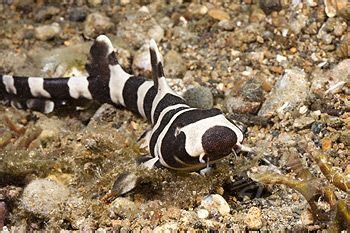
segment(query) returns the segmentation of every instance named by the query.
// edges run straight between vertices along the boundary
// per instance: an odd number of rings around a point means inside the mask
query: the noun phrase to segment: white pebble
[[[205,209],[198,209],[197,214],[198,218],[203,219],[205,219],[209,217],[209,212]]]

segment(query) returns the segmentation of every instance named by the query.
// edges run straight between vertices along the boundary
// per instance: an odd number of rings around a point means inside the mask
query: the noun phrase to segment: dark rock
[[[208,109],[213,107],[213,96],[210,89],[205,87],[199,86],[200,87],[195,87],[187,90],[184,94],[183,96],[186,100],[188,104],[192,107]]]
[[[259,2],[260,8],[266,13],[264,14],[269,14],[273,12],[274,11],[280,11],[282,8],[281,0],[260,0]]]
[[[262,84],[254,79],[250,79],[244,83],[241,89],[242,95],[245,99],[250,101],[261,102],[263,99],[263,93]]]
[[[32,11],[33,7],[34,5],[35,7],[35,3],[34,0],[13,0],[13,2],[12,2],[16,9],[17,10],[23,11],[24,13],[28,13]]]
[[[49,19],[53,16],[58,14],[60,11],[60,9],[56,7],[50,6],[46,6],[39,10],[39,11],[35,16],[35,20],[39,22],[44,21]]]
[[[84,21],[87,15],[87,13],[85,9],[86,8],[79,7],[76,7],[72,8],[68,10],[69,18],[70,21],[80,22]]]
[[[314,134],[319,134],[322,130],[323,128],[324,130],[325,126],[322,122],[315,122],[311,125],[311,129]]]

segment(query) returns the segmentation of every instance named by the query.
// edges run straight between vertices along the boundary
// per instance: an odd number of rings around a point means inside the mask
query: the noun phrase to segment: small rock
[[[222,10],[218,9],[212,9],[208,11],[208,15],[213,18],[217,20],[228,20],[230,19],[230,15],[226,12]]]
[[[173,50],[171,50],[165,55],[164,60],[164,71],[167,78],[182,78],[186,70],[186,67],[180,54],[177,52]]]
[[[50,25],[46,25],[40,26],[36,28],[35,29],[35,37],[40,40],[44,41],[49,40],[55,37],[60,33],[61,29],[58,23],[53,23]]]
[[[209,217],[209,213],[208,210],[204,209],[199,209],[198,208],[197,213],[198,218],[203,219],[205,219]]]
[[[49,19],[53,16],[58,14],[60,11],[60,9],[56,7],[50,6],[45,6],[47,7],[43,7],[36,15],[35,13],[35,20],[39,22],[42,21],[48,20]]]
[[[299,69],[295,68],[293,69],[287,69],[282,77],[278,80],[273,89],[269,94],[266,99],[258,113],[259,116],[272,117],[277,111],[282,112],[289,109],[292,109],[301,104],[306,100],[309,94],[309,84],[307,80],[305,72]]]
[[[347,131],[341,132],[339,140],[345,145],[348,146],[350,146],[350,132],[349,130],[345,130]]]
[[[88,37],[95,37],[100,34],[102,33],[106,33],[111,27],[112,29],[113,24],[110,19],[110,18],[101,14],[97,12],[93,13],[92,13],[87,16],[84,26],[84,35]]]
[[[6,203],[2,201],[0,201],[0,230],[2,230],[5,224],[5,220],[7,213]]]
[[[332,141],[331,139],[326,137],[327,138],[323,138],[321,142],[322,148],[323,151],[327,151],[331,149],[332,147]]]
[[[350,59],[345,59],[340,62],[334,67],[330,70],[326,72],[323,72],[316,70],[313,73],[311,77],[311,91],[319,95],[324,95],[327,90],[331,87],[336,85],[339,83],[344,82],[348,82],[350,74]]]
[[[314,220],[312,214],[309,210],[304,210],[301,214],[300,219],[301,217],[301,223],[302,221],[303,225],[307,226],[313,224],[314,222]]]
[[[188,104],[192,107],[198,108],[209,109],[213,107],[213,101],[214,103],[213,96],[210,89],[205,87],[200,86],[198,87],[191,88],[186,91],[183,96]]]
[[[250,21],[254,23],[254,22],[257,23],[261,22],[261,21],[265,20],[266,16],[266,15],[262,9],[255,7],[252,10],[252,11],[250,15]]]
[[[185,16],[188,19],[199,19],[203,17],[208,12],[208,8],[204,5],[199,4],[192,2],[187,8],[187,10]]]
[[[300,114],[304,114],[308,112],[308,107],[304,105],[299,108],[299,112]]]
[[[336,53],[340,58],[349,58],[350,56],[350,33],[346,33],[348,34],[344,35],[340,43],[337,48]]]
[[[344,18],[345,20],[350,21],[350,3],[348,1],[344,0],[342,1],[337,1],[339,2],[338,7],[338,15]]]
[[[95,7],[102,4],[102,0],[88,0],[89,5],[90,5],[94,7]]]
[[[133,60],[132,69],[136,75],[142,75],[146,77],[151,77],[152,72],[152,68],[151,66],[149,49],[148,45],[143,45],[135,54]]]
[[[132,1],[130,0],[120,0],[120,5],[124,6],[130,3]]]
[[[240,89],[242,95],[246,100],[254,102],[261,102],[263,99],[264,95],[261,82],[260,82],[255,79],[249,79],[244,83]]]
[[[241,114],[251,113],[255,114],[258,110],[261,104],[260,102],[255,102],[247,101],[240,96],[227,96],[225,99],[225,105],[229,113],[243,113]]]
[[[281,1],[279,0],[260,0],[259,3],[260,8],[264,11],[267,15],[273,12],[274,11],[280,11],[282,8]]]
[[[334,33],[334,35],[339,37],[342,36],[347,29],[347,24],[348,23],[344,22],[341,23],[337,21],[337,23],[334,27],[333,35]]]
[[[298,14],[295,19],[292,19],[292,22],[290,24],[290,28],[295,34],[299,34],[301,31],[307,24],[308,17],[303,14]]]
[[[156,227],[152,232],[156,233],[171,232],[178,232],[179,230],[178,223],[174,222],[168,222]]]
[[[201,202],[201,207],[202,207],[211,213],[219,212],[222,216],[228,215],[230,212],[230,207],[226,201],[221,195],[216,194],[212,194],[203,198],[203,199]]]
[[[85,9],[86,8],[80,7],[73,7],[68,10],[69,18],[70,21],[79,22],[81,22],[85,20],[87,15],[87,13]]]
[[[257,207],[251,207],[248,211],[247,215],[245,217],[244,221],[247,226],[250,230],[259,230],[262,226],[263,225],[262,221],[261,210]]]
[[[293,127],[297,129],[303,129],[308,127],[315,121],[314,118],[305,116],[306,117],[302,117],[297,119],[296,118],[293,124]]]
[[[164,30],[160,25],[156,24],[157,25],[152,26],[148,31],[147,33],[149,38],[151,38],[158,42],[161,41],[161,40],[164,36]]]
[[[28,13],[32,11],[34,5],[35,7],[36,3],[34,0],[13,0],[11,1],[10,1],[16,9],[16,10],[20,10],[24,12],[24,13]]]
[[[126,19],[120,20],[116,28],[117,29],[116,33],[116,37],[128,43],[129,45],[138,49],[142,47],[150,38],[154,38],[158,43],[164,34],[164,29],[159,26],[157,21],[152,16],[151,18],[149,13],[139,10],[139,11],[125,15]],[[155,35],[150,35],[155,32]]]
[[[68,188],[62,185],[50,180],[46,179],[38,179],[29,183],[25,188],[23,192],[22,199],[22,203],[25,209],[30,212],[36,215],[46,216],[51,214],[54,212],[59,210],[60,206],[66,202],[68,198],[69,194]]]
[[[219,28],[220,28],[227,31],[231,31],[233,30],[235,26],[233,21],[229,20],[221,20],[218,24]]]
[[[312,132],[317,135],[318,134],[325,128],[325,124],[324,124],[321,122],[314,122],[311,127]]]
[[[114,215],[114,214],[120,217],[129,219],[130,220],[135,219],[139,214],[140,210],[141,210],[139,205],[138,205],[134,202],[129,200],[129,199],[121,197],[117,197],[110,205],[110,209],[109,210],[112,215]]]
[[[287,58],[279,54],[277,54],[276,59],[277,62],[281,63],[287,61]]]

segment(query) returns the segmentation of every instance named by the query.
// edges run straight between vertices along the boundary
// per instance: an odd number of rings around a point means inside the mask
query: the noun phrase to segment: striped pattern
[[[144,159],[143,164],[148,167],[161,166],[176,170],[187,171],[199,169],[224,157],[232,152],[232,150],[242,148],[243,134],[241,129],[234,123],[230,121],[217,109],[211,109],[207,110],[191,108],[185,103],[184,99],[172,90],[168,85],[164,76],[162,60],[156,44],[152,39],[150,43],[150,48],[153,82],[142,77],[130,75],[118,64],[112,44],[106,36],[102,35],[96,39],[90,50],[91,62],[85,66],[90,76],[86,77],[56,78],[48,79],[30,77],[16,77],[8,75],[0,75],[0,98],[17,99],[13,102],[13,106],[33,109],[48,113],[56,106],[67,104],[79,100],[95,100],[114,104],[118,106],[123,106],[147,119],[152,125],[148,145],[151,157]]]

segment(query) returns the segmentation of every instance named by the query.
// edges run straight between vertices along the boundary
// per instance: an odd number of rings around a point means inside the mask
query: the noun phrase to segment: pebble
[[[321,122],[315,122],[311,125],[311,129],[313,133],[317,135],[318,134],[325,128],[325,124]]]
[[[183,96],[189,106],[197,108],[209,109],[213,107],[214,100],[210,89],[206,87],[198,86],[200,87],[189,88],[191,89],[186,90]]]
[[[283,112],[289,109],[293,109],[300,104],[305,102],[309,94],[309,84],[307,80],[305,72],[297,68],[285,70],[285,74],[277,81],[271,92],[270,92],[258,113],[259,116],[268,117],[272,116],[278,112]]]
[[[208,8],[204,5],[199,4],[192,2],[187,8],[187,10],[185,16],[186,18],[191,19],[199,19],[203,17],[204,15],[208,13]]]
[[[35,37],[40,40],[44,41],[49,40],[57,36],[61,31],[61,29],[58,23],[53,23],[49,25],[47,25],[39,26],[35,28]]]
[[[81,22],[85,20],[87,15],[86,9],[82,7],[73,7],[68,10],[69,18],[70,21],[79,22]]]
[[[232,31],[234,29],[235,25],[233,21],[229,20],[221,20],[218,24],[219,28],[220,28],[227,31]]]
[[[302,117],[301,117],[294,120],[293,127],[297,129],[303,129],[308,127],[315,121],[314,118],[306,116]]]
[[[292,31],[296,34],[302,33],[301,32],[302,30],[307,24],[308,17],[303,14],[298,14],[296,18],[294,19],[292,19],[290,26],[291,31]]]
[[[146,77],[151,77],[152,71],[151,63],[150,61],[150,57],[149,48],[147,44],[146,44],[140,48],[135,54],[133,59],[132,68],[136,75],[142,75]]]
[[[60,12],[60,9],[56,7],[52,6],[46,6],[48,7],[44,7],[38,11],[35,15],[35,20],[39,22],[42,21],[48,20],[49,19],[53,16],[56,15]]]
[[[150,13],[145,12],[140,10],[134,13],[127,14],[126,19],[120,20],[116,28],[117,29],[116,34],[117,37],[126,42],[133,47],[137,49],[141,48],[145,43],[147,41],[151,38],[155,39],[157,43],[161,40],[164,35],[164,30],[159,26],[157,21],[152,17],[150,17]],[[153,36],[152,33],[156,33]]]
[[[264,20],[265,20],[266,16],[266,15],[262,9],[255,7],[252,10],[252,11],[250,15],[250,21],[253,22],[258,23]]]
[[[308,210],[304,210],[301,214],[300,219],[301,217],[301,222],[302,222],[304,226],[306,226],[310,225],[314,223],[314,221],[312,213]]]
[[[130,3],[132,1],[130,0],[120,0],[120,5],[124,6]]]
[[[64,204],[68,200],[69,192],[68,188],[63,185],[57,183],[53,181],[46,179],[37,179],[29,183],[24,189],[21,201],[25,209],[30,212],[36,215],[46,216],[51,214],[55,211],[59,210],[60,206]]]
[[[88,0],[88,4],[94,7],[95,7],[102,4],[102,0]]]
[[[5,224],[5,220],[7,213],[6,203],[2,201],[0,201],[0,230],[3,229],[3,228]]]
[[[244,223],[247,225],[248,229],[253,230],[259,230],[262,226],[263,224],[262,220],[261,211],[258,207],[251,207],[248,211],[247,215],[245,216]]]
[[[226,12],[222,10],[218,9],[212,9],[208,11],[208,15],[214,19],[219,20],[230,20],[230,15]]]
[[[341,132],[339,140],[345,145],[348,146],[350,146],[350,131],[348,130]]]
[[[268,0],[264,1],[259,1],[260,5],[260,8],[267,14],[269,14],[273,12],[274,11],[280,11],[282,8],[281,1],[279,0]]]
[[[186,67],[183,60],[181,55],[177,52],[173,50],[169,50],[164,57],[164,71],[167,78],[182,78],[186,70]]]
[[[174,232],[178,232],[180,230],[178,230],[179,228],[178,223],[174,222],[168,222],[156,227],[157,228],[154,228],[152,232],[155,233]]]
[[[287,58],[286,57],[279,54],[277,54],[276,59],[277,62],[281,63],[287,61]]]
[[[199,209],[198,208],[197,213],[198,218],[203,219],[205,219],[209,217],[209,213],[208,210],[204,209]]]
[[[222,196],[218,194],[211,194],[203,198],[203,199],[200,206],[202,207],[211,213],[215,213],[217,212],[221,214],[223,216],[228,215],[230,212],[230,206]]]
[[[230,95],[225,98],[225,106],[229,113],[240,113],[244,114],[249,113],[253,113],[255,114],[258,110],[261,104],[260,102],[256,102],[246,101],[243,97],[239,96],[230,96]]]
[[[332,148],[332,144],[333,144],[331,139],[327,137],[323,138],[321,141],[322,149],[323,151],[327,151],[331,149]]]
[[[255,79],[249,79],[244,83],[240,89],[241,93],[241,94],[246,100],[254,102],[260,102],[263,100],[264,96],[263,90],[261,82],[260,82]]]
[[[350,59],[345,59],[340,62],[330,70],[326,72],[316,70],[312,75],[311,78],[311,91],[319,95],[325,95],[327,91],[330,87],[334,86],[342,82],[348,82],[348,78],[350,75]]]
[[[160,25],[156,24],[157,25],[154,25],[147,31],[148,37],[153,39],[157,42],[161,41],[161,40],[164,36],[164,30]]]
[[[129,219],[130,220],[135,219],[139,214],[140,210],[140,206],[134,202],[129,200],[129,199],[122,197],[117,197],[110,205],[110,209],[109,207],[110,214],[112,218],[115,218],[116,216]]]
[[[96,12],[88,15],[84,24],[84,35],[87,37],[93,37],[93,38],[102,33],[106,33],[108,30],[112,28],[113,24],[110,18],[106,16],[101,14],[101,13]]]
[[[350,3],[348,1],[344,0],[345,1],[337,1],[339,2],[338,9],[338,15],[345,19],[345,20],[350,21]]]

